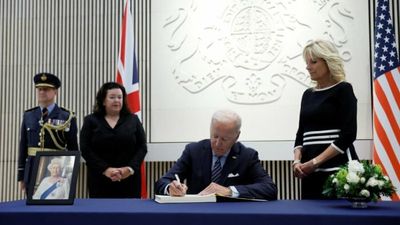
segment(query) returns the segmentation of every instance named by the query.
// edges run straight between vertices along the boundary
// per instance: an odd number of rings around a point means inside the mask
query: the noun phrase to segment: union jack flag
[[[136,114],[140,117],[140,107],[139,84],[139,79],[136,61],[134,45],[133,21],[130,6],[130,1],[126,0],[123,16],[121,29],[120,50],[119,48],[118,67],[117,72],[116,81],[124,86],[126,90],[127,94],[127,100],[128,106],[132,112]],[[147,189],[146,178],[145,161],[141,165],[141,198],[147,198]]]

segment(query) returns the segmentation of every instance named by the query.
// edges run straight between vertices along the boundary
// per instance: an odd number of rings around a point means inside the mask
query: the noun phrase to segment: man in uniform
[[[77,127],[75,115],[70,111],[58,106],[55,102],[61,82],[55,75],[48,73],[39,73],[34,76],[34,81],[36,89],[36,97],[38,102],[38,106],[24,112],[21,130],[19,148],[18,171],[18,181],[22,190],[26,191],[28,187],[31,176],[35,156],[37,151],[55,151],[66,150],[73,151],[78,150],[77,137]]]

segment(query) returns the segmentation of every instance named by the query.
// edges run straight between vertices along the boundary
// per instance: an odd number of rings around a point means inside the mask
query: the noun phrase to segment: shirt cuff
[[[334,144],[332,143],[331,142],[331,146],[336,150],[342,154],[345,152],[342,150]]]
[[[169,195],[169,193],[168,189],[170,185],[171,184],[167,184],[165,188],[164,189],[164,195]]]
[[[297,145],[299,146],[295,146],[293,150],[295,152],[298,148],[298,150],[302,150],[303,145],[302,147],[302,145]]]
[[[133,175],[134,174],[134,170],[130,167],[127,167],[130,172],[130,175]]]
[[[233,186],[229,186],[230,190],[231,188],[232,193],[231,197],[237,198],[238,196],[239,198],[239,193],[237,189]]]

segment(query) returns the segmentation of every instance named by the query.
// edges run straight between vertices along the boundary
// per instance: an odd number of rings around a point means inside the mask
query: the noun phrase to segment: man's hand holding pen
[[[186,185],[181,183],[179,178],[178,175],[175,175],[176,180],[174,180],[170,183],[168,191],[170,196],[184,196],[186,193],[187,189],[188,189]]]

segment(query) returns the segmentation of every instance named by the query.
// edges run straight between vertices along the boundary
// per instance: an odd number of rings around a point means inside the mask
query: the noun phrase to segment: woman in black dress
[[[144,130],[141,123],[136,115],[130,112],[126,102],[126,92],[123,86],[117,83],[111,82],[104,84],[97,93],[96,102],[93,113],[85,117],[80,134],[80,145],[83,157],[86,161],[87,168],[89,195],[92,198],[140,198],[140,166],[147,152],[146,139]]]

